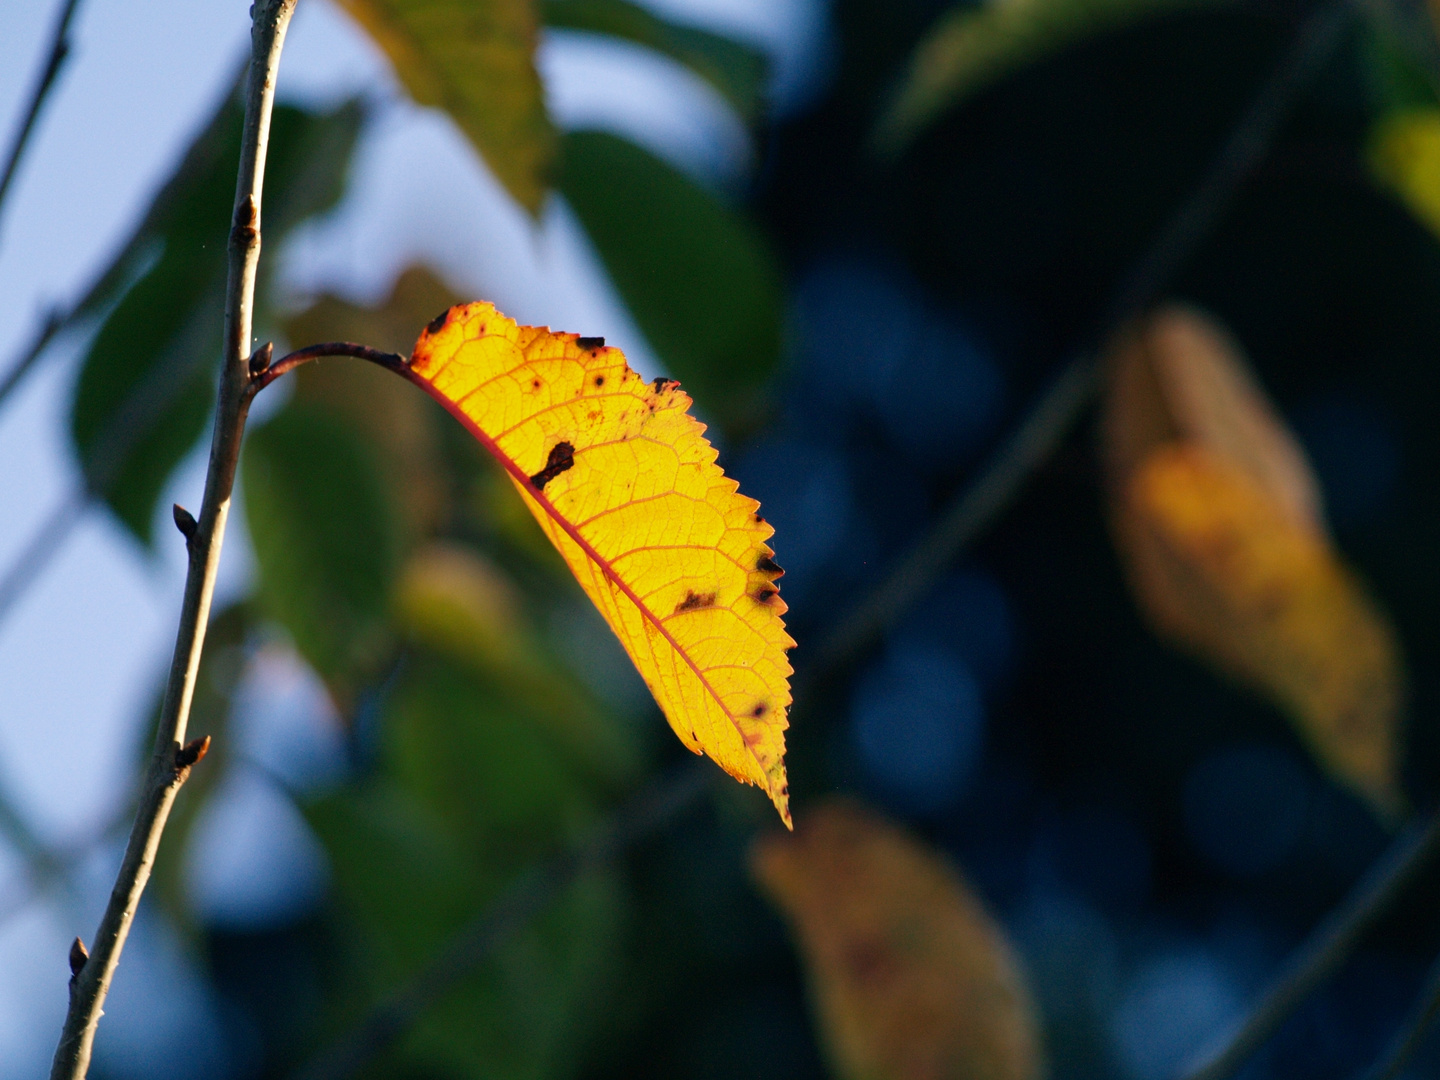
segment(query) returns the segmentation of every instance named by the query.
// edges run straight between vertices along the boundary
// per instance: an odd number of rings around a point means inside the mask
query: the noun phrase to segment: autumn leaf
[[[883,819],[852,802],[836,800],[810,811],[792,836],[778,835],[758,842],[752,854],[752,869],[764,892],[784,914],[798,940],[825,1050],[841,1080],[947,1080],[964,1076],[994,1080],[1030,1080],[1043,1074],[1035,1014],[1017,963],[1001,931],[956,871],[940,856]]]
[[[788,825],[788,795],[783,758],[791,668],[785,654],[794,644],[784,628],[769,526],[721,469],[699,423],[686,412],[691,400],[672,379],[647,383],[627,365],[622,353],[599,339],[517,325],[486,302],[453,308],[425,329],[403,373],[442,403],[500,461],[534,516],[625,647],[684,746],[708,754],[734,778],[764,788]]]
[[[515,199],[533,213],[537,212],[548,188],[555,151],[555,136],[544,107],[543,90],[533,60],[539,20],[532,0],[341,0],[342,5],[371,35],[388,56],[400,81],[418,104],[445,109],[478,150],[488,166]]]
[[[1300,447],[1271,409],[1232,341],[1207,318],[1189,309],[1169,307],[1123,338],[1110,355],[1104,429],[1115,537],[1139,605],[1158,632],[1266,695],[1290,715],[1322,764],[1388,816],[1399,810],[1398,760],[1403,681],[1397,641],[1388,620],[1333,549],[1323,521],[1318,486]]]

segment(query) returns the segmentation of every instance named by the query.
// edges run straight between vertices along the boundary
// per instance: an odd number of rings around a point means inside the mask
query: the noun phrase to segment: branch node
[[[270,367],[274,351],[273,342],[268,342],[256,349],[250,357],[248,363],[248,369],[252,378],[257,378],[266,372]]]
[[[176,750],[175,763],[177,773],[184,773],[204,758],[208,752],[212,738],[208,735],[189,742]]]
[[[89,958],[89,953],[82,939],[77,936],[71,944],[68,956],[69,967],[72,975],[72,979],[79,976]]]
[[[231,246],[245,248],[254,243],[258,237],[258,208],[253,196],[248,196],[235,207],[231,236]]]
[[[177,503],[172,508],[173,519],[177,528],[184,537],[188,547],[192,542],[198,526],[196,520],[187,509]]]

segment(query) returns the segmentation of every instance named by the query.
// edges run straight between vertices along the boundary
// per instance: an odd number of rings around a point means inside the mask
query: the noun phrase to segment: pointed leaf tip
[[[706,753],[734,778],[763,788],[789,826],[784,734],[791,699],[787,651],[795,645],[785,629],[769,525],[716,463],[716,452],[688,410],[691,400],[673,379],[644,380],[629,367],[622,352],[593,338],[518,325],[485,302],[455,307],[424,329],[406,374],[447,408],[501,462],[530,510],[626,649],[682,743],[696,753]]]

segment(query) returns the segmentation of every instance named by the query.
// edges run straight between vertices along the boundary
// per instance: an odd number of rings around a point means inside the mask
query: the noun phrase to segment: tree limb
[[[252,51],[245,96],[245,118],[233,222],[230,235],[223,360],[209,466],[197,528],[188,545],[189,564],[177,638],[152,758],[121,868],[87,958],[79,958],[71,979],[69,1010],[51,1070],[51,1080],[82,1080],[88,1070],[98,1020],[178,789],[208,747],[208,738],[185,743],[186,728],[213,594],[246,417],[254,391],[249,364],[255,282],[260,246],[260,217],[264,169],[279,58],[296,0],[255,0],[253,8]]]

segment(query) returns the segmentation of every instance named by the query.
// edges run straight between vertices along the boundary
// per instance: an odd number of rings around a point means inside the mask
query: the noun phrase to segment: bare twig
[[[252,52],[245,97],[245,118],[233,222],[230,235],[223,360],[209,466],[196,532],[188,546],[189,566],[176,644],[151,761],[120,872],[88,955],[71,978],[69,1010],[51,1071],[51,1080],[82,1080],[87,1071],[101,1009],[152,866],[177,791],[208,746],[208,739],[185,742],[186,728],[211,604],[246,416],[254,393],[249,364],[255,279],[260,247],[260,216],[264,170],[278,61],[296,0],[256,0],[253,6]]]
[[[70,25],[79,0],[65,0],[52,33],[51,46],[47,62],[34,89],[26,111],[10,147],[0,179],[0,208],[2,208],[8,191],[45,101],[56,82],[61,69],[70,52]]]
[[[1365,936],[1440,851],[1440,810],[1423,825],[1413,825],[1400,835],[1383,857],[1368,871],[1338,908],[1328,915],[1290,959],[1250,1013],[1242,1027],[1208,1060],[1185,1075],[1184,1080],[1225,1080],[1273,1035],[1301,1002],[1341,966]]]

